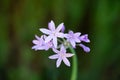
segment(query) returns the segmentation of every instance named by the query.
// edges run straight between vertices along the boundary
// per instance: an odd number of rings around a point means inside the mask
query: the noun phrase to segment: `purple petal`
[[[60,50],[60,51],[64,53],[66,53],[66,50],[64,46],[62,44]]]
[[[57,68],[60,66],[62,59],[60,58],[59,57],[56,63]]]
[[[70,41],[71,45],[75,48],[76,44],[75,45],[75,41],[71,40]]]
[[[54,36],[53,41],[54,47],[57,48],[57,38],[55,37]]]
[[[48,41],[52,40],[52,36],[47,36],[49,37],[45,38],[45,43],[50,42]]]
[[[56,49],[54,48],[53,48],[52,47],[53,52],[58,53],[60,52]]]
[[[79,32],[78,32],[74,34],[76,37],[79,37],[81,33]]]
[[[88,53],[89,51],[90,53],[90,48],[82,44],[80,44],[80,47],[82,47],[84,51]]]
[[[60,23],[56,29],[57,33],[58,32],[63,28],[64,24],[62,22],[61,25]]]
[[[65,57],[64,56],[63,61],[67,66],[70,66],[70,64],[69,60]]]
[[[36,40],[31,41],[35,44],[43,44],[41,42],[37,40]]]
[[[45,34],[51,34],[51,31],[47,29],[43,28],[42,28],[39,30]]]
[[[39,50],[44,50],[44,46],[36,45],[32,47],[32,49]]]
[[[50,48],[48,46],[45,46],[44,50],[46,51]]]
[[[48,28],[53,31],[55,30],[55,25],[53,21],[51,20],[52,21],[48,23]]]
[[[76,41],[74,42],[79,42],[77,43],[81,42],[79,38],[76,37],[74,40]]]
[[[44,44],[45,46],[45,50],[49,50],[47,49],[52,48],[53,44],[52,46],[52,42],[49,42]]]
[[[47,46],[52,48],[53,44],[52,42],[48,42],[47,45]]]
[[[41,46],[36,49],[40,50],[44,50],[46,48],[43,46]]]
[[[61,32],[64,32],[65,31],[65,27],[64,24],[61,30]]]
[[[36,45],[31,48],[37,50]]]
[[[47,36],[45,35],[43,35],[43,39],[47,38]]]
[[[73,32],[73,31],[70,30],[69,33],[71,35],[75,34]]]
[[[70,38],[69,37],[68,35],[70,34],[64,34],[65,39],[66,38]]]
[[[87,34],[80,36],[80,40],[86,42],[90,42],[90,40],[88,38],[88,34]]]
[[[68,53],[64,55],[67,57],[71,57],[75,54]]]
[[[62,33],[56,33],[56,36],[62,38],[64,38],[64,34]]]
[[[38,40],[42,39],[38,36],[36,35],[35,35],[35,38]]]
[[[58,54],[54,54],[56,55],[49,56],[49,59],[57,59],[58,58]]]

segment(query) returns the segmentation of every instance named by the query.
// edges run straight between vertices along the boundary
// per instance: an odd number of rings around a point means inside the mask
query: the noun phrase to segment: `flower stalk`
[[[75,50],[71,47],[73,46],[69,46],[69,48],[72,54],[73,52],[74,56],[72,58],[72,68],[71,79],[69,80],[77,80],[77,73],[78,67],[77,56]]]

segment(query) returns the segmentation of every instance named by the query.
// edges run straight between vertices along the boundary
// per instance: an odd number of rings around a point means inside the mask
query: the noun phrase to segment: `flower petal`
[[[62,38],[64,38],[64,34],[62,33],[56,33],[56,36]]]
[[[35,44],[43,44],[41,42],[37,40],[36,40],[31,41]]]
[[[76,44],[75,45],[75,41],[71,40],[70,41],[71,45],[75,48]]]
[[[59,52],[56,48],[52,48],[52,49],[55,53],[59,53]]]
[[[87,34],[80,36],[80,40],[88,43],[91,41],[88,39],[88,34]]]
[[[70,34],[64,34],[65,39],[66,38],[70,38],[69,37],[68,35]]]
[[[70,64],[69,60],[65,57],[64,56],[63,61],[67,66],[70,66]]]
[[[75,54],[67,53],[66,53],[65,56],[67,57],[71,57]]]
[[[62,59],[60,58],[59,57],[56,63],[57,68],[60,66]]]
[[[66,50],[64,46],[62,44],[60,50],[60,51],[64,53],[66,53]]]
[[[52,36],[49,36],[45,38],[45,43],[50,42],[48,41],[52,40]]]
[[[32,49],[39,50],[44,50],[44,46],[36,45],[32,47]]]
[[[48,23],[48,28],[53,31],[55,30],[55,25],[53,21],[51,20],[52,21]]]
[[[74,42],[79,42],[77,43],[81,42],[79,38],[77,36],[74,40],[76,41]]]
[[[36,35],[35,35],[35,38],[38,40],[42,39],[38,36]]]
[[[52,32],[50,30],[43,28],[42,28],[39,30],[45,34],[50,34]]]
[[[81,33],[79,32],[78,32],[74,34],[76,37],[79,37]]]
[[[54,36],[53,41],[54,47],[57,48],[57,38],[55,37]]]
[[[58,32],[63,28],[64,24],[65,23],[61,23],[61,25],[60,23],[56,29],[57,33]]]
[[[43,34],[42,39],[44,39],[48,36],[44,35]]]
[[[31,48],[34,49],[36,50],[36,48],[37,50],[36,45],[35,45]]]
[[[74,40],[76,41],[74,42],[80,43],[81,42],[79,38],[76,37]]]
[[[72,30],[68,30],[70,31],[68,32],[71,36],[72,35],[74,34]]]
[[[46,48],[43,46],[41,46],[36,49],[40,50],[44,50]]]
[[[57,59],[58,58],[58,54],[54,54],[56,55],[49,56],[49,59]]]
[[[61,30],[61,32],[64,32],[65,31],[65,27],[64,24]]]

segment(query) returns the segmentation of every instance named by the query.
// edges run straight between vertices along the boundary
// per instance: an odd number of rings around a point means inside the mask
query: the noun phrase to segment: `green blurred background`
[[[63,64],[59,67],[61,68],[56,68],[55,64],[55,60],[50,60],[49,61],[48,56],[54,53],[51,51],[35,51],[30,48],[33,46],[32,41],[34,39],[34,35],[36,34],[40,36],[42,34],[39,30],[39,28],[43,27],[47,28],[47,24],[53,19],[57,26],[59,23],[64,22],[66,30],[66,31],[71,30],[75,32],[79,31],[83,34],[89,33],[89,39],[90,37],[91,43],[89,44],[85,44],[91,48],[91,52],[90,53],[86,53],[79,47],[77,47],[76,52],[77,50],[78,64],[78,80],[120,80],[120,0],[0,0],[0,80],[69,80],[70,78],[72,65],[71,67],[67,67]]]

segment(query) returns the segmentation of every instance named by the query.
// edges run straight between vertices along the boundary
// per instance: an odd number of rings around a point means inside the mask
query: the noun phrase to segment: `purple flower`
[[[35,44],[32,48],[32,49],[39,50],[48,50],[48,49],[53,47],[53,45],[51,41],[46,43],[45,44],[44,38],[47,36],[43,35],[40,37],[39,38],[36,34],[35,38],[36,36],[36,40],[33,40],[33,44]]]
[[[84,51],[88,53],[89,51],[90,53],[90,48],[82,44],[79,44],[79,46],[83,48]]]
[[[80,32],[74,33],[72,32],[74,31],[69,31],[69,33],[67,34],[65,34],[65,38],[67,38],[67,42],[68,40],[75,49],[76,43],[77,43],[81,42],[80,41],[79,37],[81,33]]]
[[[31,41],[34,43],[32,44],[36,44],[32,47],[32,49],[39,50],[43,50],[44,48],[42,46],[44,42],[43,37],[44,36],[38,37],[36,34],[35,36],[36,40]]]
[[[61,32],[60,32],[64,25],[63,23],[59,24],[57,28],[55,30],[55,25],[53,21],[52,20],[49,24],[48,22],[48,26],[50,30],[43,28],[40,29],[40,31],[49,36],[45,38],[45,43],[46,43],[52,40],[54,47],[57,48],[57,37],[62,38],[64,37],[64,34]]]
[[[88,34],[85,34],[79,37],[79,38],[81,41],[89,43],[90,41],[88,38]]]
[[[46,43],[45,44],[45,40],[43,44],[45,50],[48,50],[49,48],[53,48],[53,43],[50,41]],[[48,37],[44,35],[44,41],[46,37]]]
[[[56,50],[58,49],[53,48],[53,50],[56,54],[57,52],[57,54],[50,56],[49,55],[49,59],[57,59],[56,66],[59,67],[62,61],[68,66],[70,66],[70,63],[68,59],[67,58],[67,57],[71,57],[75,54],[67,53],[66,54],[66,50],[64,46],[61,46],[60,51]]]

